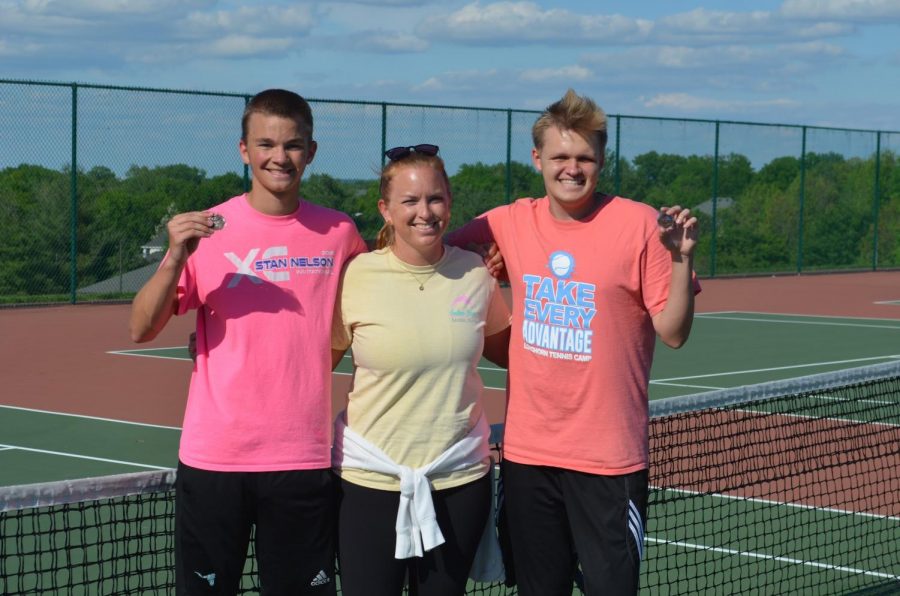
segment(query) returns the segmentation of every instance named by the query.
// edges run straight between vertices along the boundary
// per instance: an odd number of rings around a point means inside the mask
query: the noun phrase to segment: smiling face
[[[442,237],[449,223],[451,196],[446,180],[440,172],[430,165],[419,163],[404,164],[400,163],[392,174],[386,195],[379,200],[378,207],[386,222],[394,227],[394,239],[391,248],[397,257],[412,265],[435,264],[443,254]]]
[[[248,119],[246,138],[241,140],[239,147],[243,161],[250,166],[253,178],[249,199],[252,206],[264,213],[276,215],[292,213],[298,205],[301,179],[306,166],[313,160],[317,144],[309,138],[308,132],[293,119],[264,113],[252,113]]]
[[[591,213],[595,204],[594,197],[603,163],[603,157],[598,139],[591,140],[572,130],[562,130],[555,126],[550,126],[543,132],[543,142],[540,149],[536,148],[532,151],[533,164],[542,175],[550,203],[551,213],[558,219],[580,219]]]

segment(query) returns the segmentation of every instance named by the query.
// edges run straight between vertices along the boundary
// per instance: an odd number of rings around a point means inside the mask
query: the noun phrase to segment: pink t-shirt
[[[215,471],[269,471],[330,468],[331,426],[331,365],[330,336],[333,308],[342,267],[351,258],[366,248],[349,216],[302,200],[293,215],[269,217],[252,208],[243,194],[210,209],[226,218],[225,228],[200,241],[198,248],[190,257],[178,284],[178,315],[197,308],[197,362],[191,380],[178,458],[188,466]]]
[[[464,246],[469,242],[496,241],[505,260],[512,291],[512,337],[510,347],[510,380],[503,455],[518,463],[551,466],[604,475],[624,474],[648,468],[648,383],[656,336],[650,317],[661,311],[666,303],[671,272],[671,256],[658,239],[657,211],[647,205],[619,197],[606,197],[603,204],[590,219],[578,222],[556,220],[549,211],[549,199],[524,199],[491,210],[451,235],[451,243]]]

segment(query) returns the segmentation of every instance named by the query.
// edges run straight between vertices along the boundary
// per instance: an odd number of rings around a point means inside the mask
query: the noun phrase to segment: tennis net
[[[642,586],[654,594],[900,594],[900,361],[887,364],[651,402],[651,473],[646,556],[642,571]]]
[[[900,589],[900,362],[839,372],[651,402],[651,482],[645,552],[641,580],[643,594],[896,594]],[[174,471],[164,471],[0,489],[0,594],[167,594],[173,592]],[[252,545],[240,593],[258,593]],[[516,594],[516,589],[494,584],[471,586],[469,594]]]

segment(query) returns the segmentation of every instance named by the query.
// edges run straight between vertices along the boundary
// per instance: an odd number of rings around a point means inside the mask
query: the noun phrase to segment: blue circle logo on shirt
[[[550,255],[548,267],[557,278],[562,279],[570,278],[574,270],[575,264],[574,256],[564,251],[556,251]]]

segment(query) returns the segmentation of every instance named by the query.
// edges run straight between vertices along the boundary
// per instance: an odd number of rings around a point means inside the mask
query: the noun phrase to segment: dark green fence
[[[174,213],[207,207],[247,189],[250,177],[237,152],[241,112],[250,95],[63,83],[0,80],[0,303],[79,302],[128,298],[149,278],[165,248],[164,221]],[[701,216],[703,233],[696,267],[702,276],[896,268],[900,265],[900,132],[609,115],[610,142],[600,189],[653,204],[682,204]],[[312,99],[319,150],[302,186],[304,197],[351,213],[365,237],[373,237],[379,226],[376,179],[385,147],[428,142],[438,144],[452,176],[455,226],[491,207],[522,196],[542,196],[542,183],[530,163],[532,111]]]

